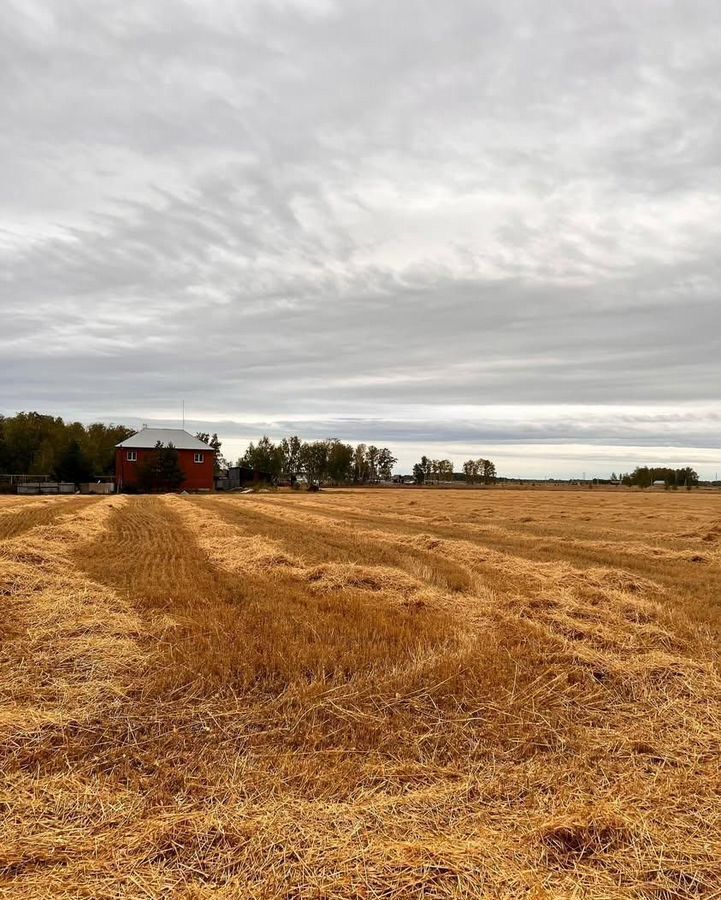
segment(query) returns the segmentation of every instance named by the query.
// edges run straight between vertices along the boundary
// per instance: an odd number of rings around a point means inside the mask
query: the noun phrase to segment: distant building
[[[273,484],[273,478],[271,474],[254,468],[242,466],[233,466],[228,468],[227,473],[227,485],[223,489],[234,490],[249,484]]]
[[[159,443],[165,446],[172,445],[178,451],[180,466],[185,476],[185,480],[180,489],[190,491],[211,491],[214,485],[215,451],[207,444],[182,429],[152,428],[146,427],[117,445],[115,455],[115,476],[118,491],[136,488],[138,481],[137,474],[139,465],[156,447]]]

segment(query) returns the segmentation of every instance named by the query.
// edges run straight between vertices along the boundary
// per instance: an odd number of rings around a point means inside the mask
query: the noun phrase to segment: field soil
[[[531,900],[721,898],[721,498],[701,492],[444,491],[404,489],[190,497],[0,498],[0,896],[16,898],[525,898]]]

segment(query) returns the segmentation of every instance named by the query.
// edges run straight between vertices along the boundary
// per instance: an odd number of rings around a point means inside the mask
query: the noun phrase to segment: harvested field
[[[89,498],[52,498],[48,497],[40,499],[22,499],[18,502],[12,504],[8,502],[0,504],[0,540],[14,537],[38,525],[50,523],[56,521],[66,514],[82,508],[93,501]]]
[[[721,889],[721,498],[702,493],[350,490],[307,494],[26,499],[0,502],[0,771],[0,897],[362,898],[720,898]]]

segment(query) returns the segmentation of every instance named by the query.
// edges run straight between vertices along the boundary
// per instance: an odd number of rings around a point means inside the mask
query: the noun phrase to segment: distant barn
[[[186,478],[180,489],[191,491],[211,491],[214,485],[215,452],[209,445],[182,429],[150,428],[145,427],[130,437],[116,445],[115,462],[116,483],[118,491],[135,488],[138,482],[137,473],[139,463],[160,444],[164,446],[172,445],[178,451],[180,466]]]
[[[243,466],[231,466],[215,476],[215,490],[220,491],[233,491],[243,489],[250,486],[271,485],[275,484],[292,486],[293,481],[283,482],[278,482],[271,473],[256,468]]]

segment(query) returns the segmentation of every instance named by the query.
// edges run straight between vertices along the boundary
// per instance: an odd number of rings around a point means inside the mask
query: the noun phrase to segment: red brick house
[[[140,431],[115,446],[115,474],[117,490],[122,491],[137,486],[137,466],[146,456],[154,450],[159,442],[165,446],[172,445],[178,452],[180,465],[185,475],[185,480],[180,489],[190,491],[211,491],[214,485],[215,451],[205,443],[182,429],[154,428],[145,427]]]

